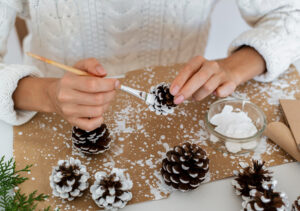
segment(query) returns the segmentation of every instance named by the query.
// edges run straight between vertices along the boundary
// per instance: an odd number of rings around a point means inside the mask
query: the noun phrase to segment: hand
[[[254,49],[247,46],[242,46],[239,50],[235,51],[232,55],[224,59],[212,61],[207,60],[201,56],[198,56],[189,61],[177,76],[171,85],[170,90],[171,94],[175,96],[174,101],[175,104],[180,104],[185,100],[191,98],[198,101],[202,100],[210,94],[213,93],[220,97],[225,97],[231,94],[236,88],[240,84],[262,73],[266,70],[266,65],[262,56]]]
[[[86,71],[95,75],[96,76],[79,76],[71,73],[67,73],[60,79],[53,82],[49,87],[48,94],[51,101],[53,110],[62,116],[73,125],[85,130],[90,131],[100,126],[103,122],[103,114],[109,106],[109,104],[114,98],[116,93],[115,90],[119,88],[120,84],[118,80],[114,79],[102,78],[106,75],[105,71],[96,59],[92,58],[79,61],[74,67]]]
[[[175,96],[174,103],[178,104],[182,103],[185,99],[193,98],[194,100],[199,101],[203,99],[213,92],[215,92],[217,96],[224,97],[230,95],[235,89],[237,85],[237,81],[235,80],[235,76],[220,63],[217,61],[211,61],[207,60],[201,56],[197,56],[188,62],[183,69],[182,69],[173,82],[170,88],[171,94]]]

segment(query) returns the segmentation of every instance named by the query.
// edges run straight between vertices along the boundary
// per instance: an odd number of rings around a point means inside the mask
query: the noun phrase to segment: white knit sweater
[[[5,54],[8,35],[14,24],[17,15],[27,19],[31,34],[25,40],[24,49],[60,62],[70,65],[81,59],[92,57],[99,59],[110,75],[120,74],[127,71],[148,66],[173,64],[186,62],[195,55],[203,55],[207,41],[210,24],[210,15],[217,0],[64,0],[0,0],[0,61]],[[300,0],[236,0],[244,19],[254,28],[242,34],[232,42],[229,53],[243,45],[249,45],[256,49],[265,59],[267,66],[267,72],[255,79],[262,81],[269,81],[274,79],[288,68],[291,63],[300,57]],[[17,126],[29,120],[36,112],[15,110],[11,97],[20,79],[28,75],[51,77],[62,75],[62,71],[26,57],[23,65],[8,65],[0,63],[0,119]]]

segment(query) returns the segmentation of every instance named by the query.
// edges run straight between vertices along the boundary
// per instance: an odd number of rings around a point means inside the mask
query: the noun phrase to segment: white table
[[[176,192],[171,194],[171,196],[167,199],[136,204],[125,207],[122,211],[154,211],[195,211],[193,210],[202,211],[231,211],[240,210],[242,200],[234,194],[233,189],[231,186],[231,182],[232,178],[221,180],[201,185],[197,190],[186,193]],[[290,202],[294,201],[299,194],[300,196],[300,163],[292,163],[270,168],[274,173],[274,178],[278,180],[278,189],[287,193]],[[1,136],[0,147],[0,155],[6,155],[7,159],[13,155],[13,131],[12,127],[0,121],[0,132]]]

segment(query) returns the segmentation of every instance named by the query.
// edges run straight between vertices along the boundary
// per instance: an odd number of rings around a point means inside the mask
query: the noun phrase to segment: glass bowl
[[[205,126],[210,135],[208,142],[214,148],[223,152],[228,152],[234,154],[240,154],[254,151],[258,145],[261,139],[262,134],[265,129],[267,124],[265,115],[263,111],[259,107],[253,103],[249,101],[240,99],[233,98],[228,98],[226,99],[222,99],[217,101],[210,105],[209,109],[205,117]],[[257,132],[253,135],[248,137],[240,138],[229,137],[222,134],[216,131],[215,128],[216,126],[210,123],[210,119],[216,114],[221,113],[225,105],[229,105],[233,107],[233,112],[243,111],[247,113],[252,122],[257,128]]]

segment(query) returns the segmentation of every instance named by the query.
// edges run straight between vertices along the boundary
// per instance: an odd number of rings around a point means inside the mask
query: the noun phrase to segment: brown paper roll
[[[285,123],[288,125],[291,132],[298,148],[298,149],[300,153],[300,129],[299,131],[300,125],[300,110],[299,112],[300,104],[300,100],[291,100],[288,99],[284,100],[280,100],[280,104],[286,121]]]
[[[280,122],[273,122],[269,124],[268,124],[264,134],[283,149],[295,159],[299,162],[300,162],[300,153],[297,148],[295,141],[292,134],[290,130],[284,123]]]

